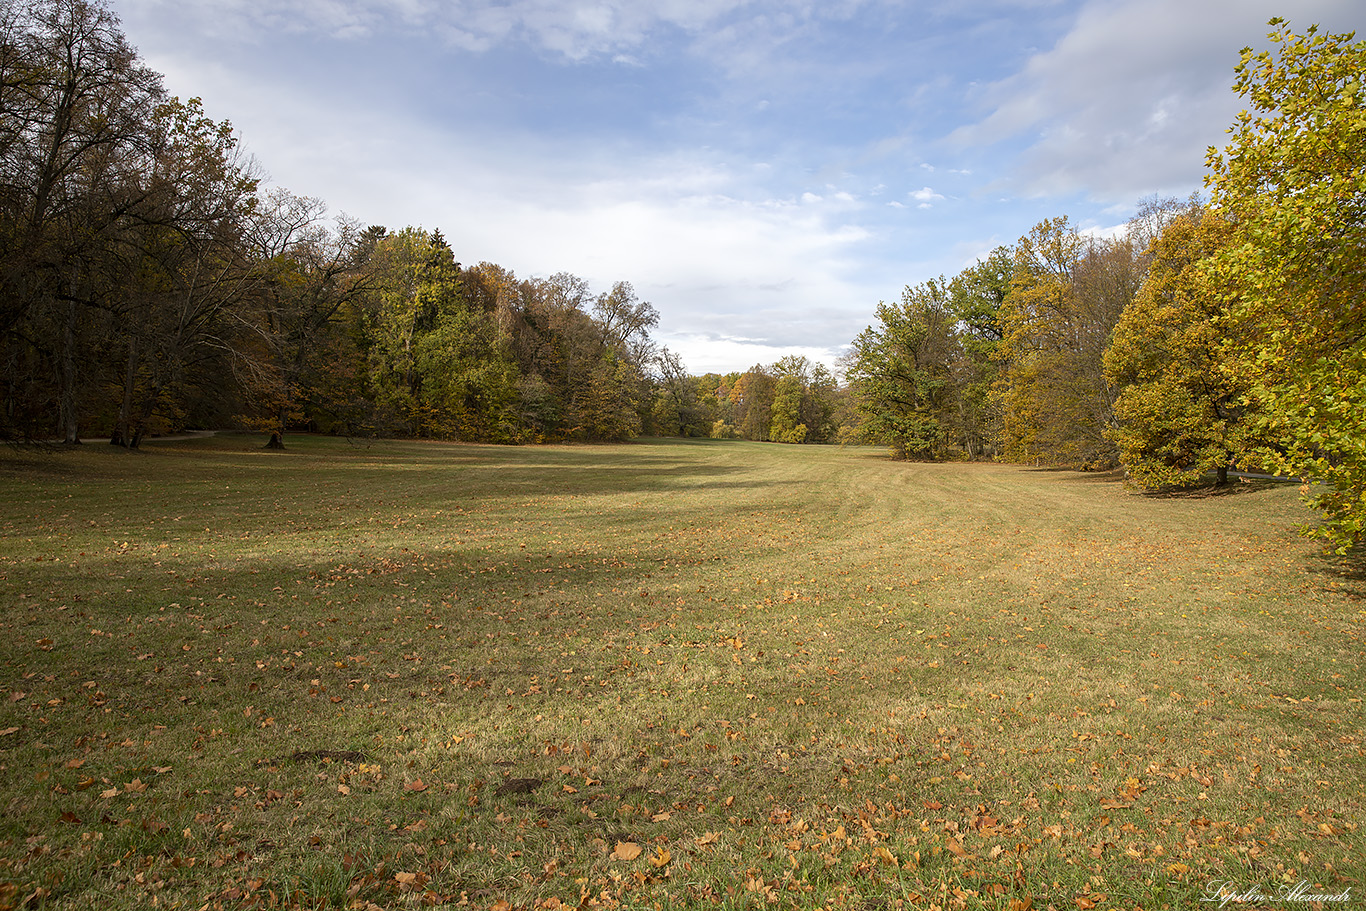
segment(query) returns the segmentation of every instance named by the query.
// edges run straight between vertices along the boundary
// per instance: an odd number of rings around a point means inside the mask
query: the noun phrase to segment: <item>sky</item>
[[[372,225],[441,229],[461,263],[494,262],[525,278],[572,272],[602,292],[625,280],[661,314],[655,339],[679,355],[691,374],[744,370],[795,353],[832,366],[883,301],[896,301],[905,286],[959,273],[998,246],[1012,244],[1043,219],[1066,215],[1080,230],[1111,231],[1126,221],[1145,196],[1186,197],[1202,188],[1206,149],[1223,143],[1242,101],[1230,90],[1241,47],[1269,48],[1267,19],[1284,15],[1296,30],[1366,31],[1366,4],[1357,0],[373,0],[109,0],[127,35],[173,95],[202,98],[207,115],[231,122],[271,184],[326,201],[331,212]]]

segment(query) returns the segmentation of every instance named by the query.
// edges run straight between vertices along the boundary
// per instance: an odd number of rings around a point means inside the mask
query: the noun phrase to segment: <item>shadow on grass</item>
[[[1158,499],[1201,499],[1258,493],[1283,488],[1287,486],[1298,486],[1300,482],[1293,480],[1235,478],[1222,485],[1212,478],[1207,478],[1194,485],[1186,486],[1171,486],[1143,492],[1146,497]]]
[[[1341,555],[1325,552],[1317,554],[1308,564],[1309,571],[1321,576],[1326,576],[1335,580],[1339,590],[1356,601],[1366,601],[1366,544],[1362,544],[1348,550],[1346,554]]]

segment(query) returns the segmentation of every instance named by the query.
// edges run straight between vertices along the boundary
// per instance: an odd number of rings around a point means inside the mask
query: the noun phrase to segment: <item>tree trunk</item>
[[[76,396],[75,325],[77,317],[77,302],[72,300],[67,303],[65,314],[60,369],[59,422],[64,445],[77,445],[81,443],[79,439]]]
[[[285,449],[281,433],[277,432],[273,432],[270,438],[264,448],[274,450],[281,450]]]
[[[1216,486],[1225,486],[1228,482],[1228,472],[1229,470],[1227,465],[1221,465],[1216,469],[1217,475]]]
[[[135,334],[130,332],[122,399],[118,419],[110,441],[111,445],[121,446],[131,448],[133,399],[136,380],[137,350]]]

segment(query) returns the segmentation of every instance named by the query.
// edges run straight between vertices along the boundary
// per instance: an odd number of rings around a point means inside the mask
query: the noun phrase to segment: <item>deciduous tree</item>
[[[1252,395],[1266,421],[1279,425],[1279,446],[1264,449],[1264,457],[1283,472],[1317,479],[1308,497],[1325,519],[1317,531],[1342,552],[1366,538],[1366,345],[1366,61],[1366,43],[1349,34],[1322,34],[1314,27],[1298,35],[1284,19],[1272,19],[1271,50],[1243,49],[1234,88],[1250,104],[1232,125],[1232,140],[1222,151],[1211,149],[1208,160],[1212,205],[1239,228],[1237,239],[1211,263],[1214,279],[1228,291],[1230,328],[1245,340],[1242,350],[1252,378]]]
[[[1234,237],[1234,226],[1216,214],[1195,210],[1167,224],[1149,248],[1150,266],[1141,289],[1122,314],[1104,358],[1106,376],[1119,393],[1114,406],[1115,425],[1109,433],[1131,478],[1144,487],[1185,486],[1199,481],[1206,471],[1216,470],[1220,484],[1226,481],[1228,469],[1248,452],[1250,428],[1245,377],[1235,361],[1232,341],[1222,329],[1227,303],[1205,268],[1206,261],[1227,247]]]

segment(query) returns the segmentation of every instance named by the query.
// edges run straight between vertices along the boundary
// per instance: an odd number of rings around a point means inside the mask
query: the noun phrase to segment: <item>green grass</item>
[[[509,448],[294,438],[284,454],[261,451],[259,438],[229,436],[123,452],[92,445],[75,452],[0,455],[0,782],[0,907],[95,908],[653,907],[669,903],[711,907],[1194,908],[1213,880],[1274,896],[1304,880],[1316,891],[1366,896],[1363,579],[1294,533],[1307,518],[1294,487],[1257,482],[1214,497],[1154,498],[1127,491],[1115,477],[987,465],[894,464],[872,450],[679,440],[607,447]]]

